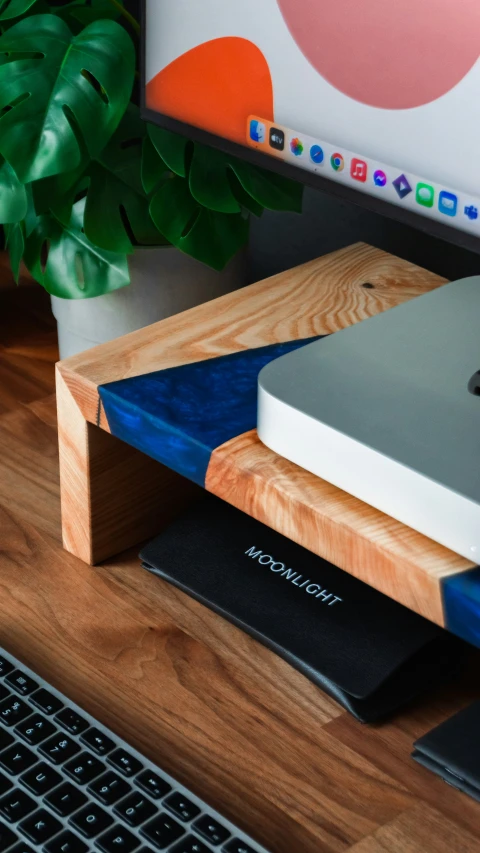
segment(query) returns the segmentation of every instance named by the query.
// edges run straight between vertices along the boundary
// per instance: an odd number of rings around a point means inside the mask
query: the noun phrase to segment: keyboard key
[[[40,845],[47,841],[62,829],[62,825],[56,818],[49,814],[45,809],[41,808],[36,812],[22,822],[19,826],[20,831],[27,836],[27,838],[35,844]]]
[[[57,731],[50,721],[46,719],[39,714],[34,714],[25,720],[15,728],[15,732],[19,734],[26,742],[32,745],[36,745],[52,735]]]
[[[152,817],[158,810],[151,801],[140,792],[134,792],[119,803],[114,810],[119,817],[131,826],[135,827],[139,825]]]
[[[116,750],[108,756],[108,761],[120,771],[124,776],[129,777],[133,776],[143,769],[142,764],[125,750],[120,748]]]
[[[92,749],[92,751],[101,756],[105,755],[114,749],[115,745],[114,741],[108,737],[99,730],[95,728],[91,728],[81,737],[81,741]]]
[[[50,766],[44,762],[41,762],[34,767],[22,776],[19,781],[33,793],[39,796],[43,796],[63,781],[59,773]]]
[[[5,679],[5,683],[21,695],[24,696],[28,695],[38,689],[38,683],[34,681],[31,677],[19,670],[13,670]]]
[[[1,773],[0,774],[0,796],[1,796],[13,786],[13,782],[8,778]]]
[[[54,764],[58,765],[70,759],[80,751],[79,745],[69,737],[61,733],[57,734],[45,742],[39,747],[39,751],[49,760]]]
[[[4,700],[6,698],[10,695],[11,695],[9,690],[2,684],[0,682],[0,701]]]
[[[237,838],[233,838],[223,849],[226,853],[256,853],[251,846],[242,841]]]
[[[0,656],[0,677],[2,677],[6,675],[10,672],[14,670],[14,666],[2,656]]]
[[[162,813],[148,823],[140,830],[143,835],[159,849],[164,849],[179,839],[184,833],[185,829],[166,813]]]
[[[90,784],[87,791],[90,793],[104,805],[111,805],[115,803],[131,791],[131,787],[127,782],[112,771],[108,772]]]
[[[65,708],[55,716],[55,721],[59,723],[62,727],[72,734],[79,735],[89,727],[89,723],[75,711],[69,708]]]
[[[38,760],[34,753],[21,743],[16,743],[0,754],[0,764],[6,771],[12,775],[18,775],[22,773],[34,764]]]
[[[162,798],[172,790],[171,785],[155,773],[149,770],[145,770],[135,779],[135,783],[140,787],[154,799],[158,799]]]
[[[54,838],[45,846],[45,850],[48,853],[85,853],[88,849],[87,845],[76,835],[68,829]]]
[[[21,841],[12,848],[8,853],[36,853],[26,842]]]
[[[21,722],[26,717],[32,713],[32,709],[21,700],[12,695],[11,695],[0,703],[0,719],[6,726],[13,726]]]
[[[55,696],[43,688],[34,693],[30,698],[30,701],[45,714],[49,716],[59,711],[63,707],[63,703]]]
[[[14,741],[14,739],[3,727],[0,731],[0,751],[11,745]]]
[[[113,818],[102,809],[95,804],[89,804],[70,819],[70,823],[83,835],[88,838],[92,838],[107,829],[113,822]]]
[[[61,817],[66,817],[79,809],[87,802],[87,798],[82,791],[77,788],[71,783],[67,782],[48,795],[45,799],[46,804]]]
[[[21,820],[37,808],[37,803],[21,790],[15,788],[0,799],[0,815],[9,822],[13,823]]]
[[[171,849],[171,853],[213,853],[212,848],[208,846],[198,839],[191,835],[187,835],[180,842]]]
[[[97,846],[106,853],[130,853],[138,847],[138,839],[130,833],[128,829],[120,826],[116,826],[100,837],[96,842]]]
[[[216,820],[207,814],[197,819],[192,827],[208,841],[209,841],[215,846],[222,844],[229,838],[231,833]]]
[[[2,853],[18,840],[18,836],[11,831],[6,825],[0,824],[0,853]]]
[[[179,792],[174,792],[165,799],[163,805],[171,811],[184,822],[190,821],[197,817],[201,813],[201,809]]]
[[[82,752],[66,764],[63,769],[65,773],[81,785],[87,784],[106,770],[105,766],[99,759],[87,752]]]

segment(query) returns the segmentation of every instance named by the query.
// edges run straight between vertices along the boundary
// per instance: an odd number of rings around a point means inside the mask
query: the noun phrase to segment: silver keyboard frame
[[[93,754],[106,765],[106,770],[99,774],[98,778],[107,770],[111,770],[124,779],[138,792],[150,799],[152,803],[160,808],[165,798],[175,791],[181,793],[225,827],[234,837],[248,844],[257,853],[270,853],[207,803],[116,734],[29,668],[21,661],[0,647],[0,655],[10,662],[14,667],[22,670],[39,684],[37,689],[44,688],[57,698],[67,707],[77,712],[88,722],[114,741],[116,748],[123,748],[142,763],[142,770],[150,770],[165,779],[174,789],[158,800],[149,797],[148,793],[134,784],[136,776],[128,777],[122,775],[118,768],[108,763],[108,756],[98,756],[80,739],[82,735],[74,735],[63,728],[55,719],[55,715],[46,715],[29,701],[32,694],[25,696],[18,693],[0,678],[0,684],[4,684],[16,696],[31,707],[32,713],[39,713],[52,722],[70,738],[78,743],[80,748]],[[115,814],[114,809],[117,803],[112,806],[106,806],[88,792],[88,785],[80,785],[65,774],[57,787],[66,782],[70,782],[113,818],[116,823],[121,825],[137,838],[139,843],[134,853],[142,846],[153,848],[152,842],[140,834],[141,827],[131,827]],[[68,829],[75,833],[94,853],[102,853],[95,843],[95,839],[86,839],[69,822],[77,811],[64,818],[60,817],[40,798],[20,783],[20,776],[13,777],[6,774],[19,787],[63,825],[58,834]],[[165,811],[178,823],[185,827],[185,834],[190,833],[212,849],[216,853],[222,853],[226,844],[230,843],[230,838],[222,845],[214,846],[195,831],[192,822],[186,823],[164,806]],[[11,733],[38,757],[38,761],[49,762],[39,751],[40,744],[33,746],[29,744],[15,732],[15,726],[8,727],[0,723],[1,728]],[[0,822],[25,839],[25,844],[39,851],[44,850],[44,845],[35,845],[17,828],[20,822],[10,823],[0,816]],[[169,853],[182,840],[181,836],[175,842],[164,849],[165,853]],[[52,765],[57,772],[62,773],[62,765]],[[109,830],[108,828],[99,833],[99,837]],[[19,841],[15,841],[8,850],[12,849]],[[53,836],[48,843],[58,836]],[[85,805],[76,810],[81,811]],[[49,794],[57,788],[52,788]]]

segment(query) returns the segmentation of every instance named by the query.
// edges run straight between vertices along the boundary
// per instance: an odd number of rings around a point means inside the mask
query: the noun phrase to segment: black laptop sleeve
[[[452,671],[458,661],[461,642],[442,629],[240,511],[211,496],[206,496],[144,548],[140,555],[144,568],[181,589],[247,632],[289,662],[361,721],[370,722],[385,716]]]

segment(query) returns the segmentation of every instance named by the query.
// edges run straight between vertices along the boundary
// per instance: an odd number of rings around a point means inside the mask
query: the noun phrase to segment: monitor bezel
[[[216,135],[197,127],[150,109],[146,105],[146,0],[141,0],[140,73],[140,109],[142,119],[163,128],[187,137],[192,141],[200,143],[247,161],[252,164],[276,173],[348,203],[364,208],[373,213],[396,221],[436,238],[480,255],[480,238],[436,220],[432,220],[377,197],[331,180],[317,173],[307,171],[272,156]]]

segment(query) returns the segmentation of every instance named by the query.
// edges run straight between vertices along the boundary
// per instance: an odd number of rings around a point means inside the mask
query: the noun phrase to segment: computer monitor
[[[479,0],[356,0],[167,0],[144,0],[144,54],[143,113],[146,119],[369,208],[478,252],[480,248],[480,9]]]

